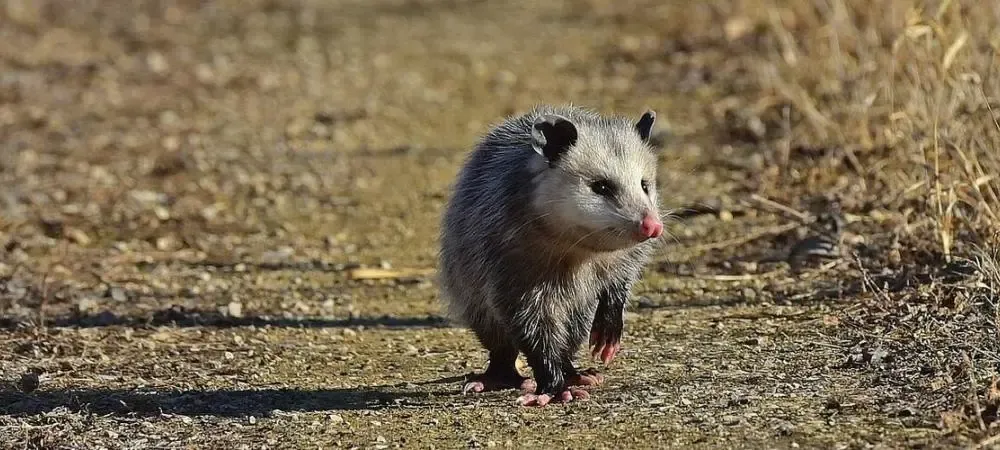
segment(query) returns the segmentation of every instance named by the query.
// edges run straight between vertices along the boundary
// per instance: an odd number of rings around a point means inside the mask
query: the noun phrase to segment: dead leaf
[[[396,269],[366,268],[358,268],[349,270],[348,277],[355,280],[376,279],[394,279],[418,277],[423,277],[431,275],[436,271],[434,269],[418,268],[412,268],[408,269],[404,268]]]

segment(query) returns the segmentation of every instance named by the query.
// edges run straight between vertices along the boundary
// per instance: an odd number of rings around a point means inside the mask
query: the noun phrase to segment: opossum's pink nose
[[[640,227],[642,235],[646,238],[656,238],[660,237],[663,231],[663,225],[661,221],[653,215],[647,213],[641,223]]]

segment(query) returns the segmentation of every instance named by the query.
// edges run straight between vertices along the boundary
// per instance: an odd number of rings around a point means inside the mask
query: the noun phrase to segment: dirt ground
[[[1000,7],[990,1],[702,1],[209,0],[111,1],[2,0],[0,28],[0,448],[442,448],[472,447],[641,448],[990,448],[1000,434],[997,218],[1000,133],[992,115],[1000,85],[991,75],[1000,41]],[[443,320],[435,279],[438,221],[459,165],[479,135],[491,124],[538,103],[571,103],[637,118],[647,107],[657,110],[663,206],[677,210],[671,239],[650,265],[628,311],[624,348],[589,401],[537,409],[514,406],[515,391],[466,396],[458,393],[465,374],[482,369],[486,356],[470,333]],[[842,231],[820,238],[832,218],[841,220]],[[819,261],[799,257],[822,247],[829,251]]]

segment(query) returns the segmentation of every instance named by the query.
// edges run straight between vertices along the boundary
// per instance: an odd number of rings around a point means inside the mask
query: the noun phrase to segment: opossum
[[[579,370],[572,360],[589,333],[593,356],[609,364],[620,349],[626,304],[663,231],[656,186],[658,150],[649,143],[656,113],[649,109],[636,120],[606,116],[582,107],[541,105],[519,116],[509,117],[488,131],[467,157],[456,179],[442,222],[439,259],[439,283],[450,318],[470,328],[490,356],[485,372],[468,376],[463,393],[521,387],[525,392],[518,399],[519,404],[543,406],[550,402],[590,398],[583,387],[600,384],[605,377],[594,369]],[[520,351],[524,354],[535,379],[523,377],[514,365]]]

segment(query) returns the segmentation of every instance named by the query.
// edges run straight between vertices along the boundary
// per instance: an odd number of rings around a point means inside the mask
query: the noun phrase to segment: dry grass
[[[1000,4],[973,0],[779,0],[491,2],[263,0],[84,2],[5,0],[0,4],[0,321],[0,378],[22,387],[41,374],[39,389],[28,394],[7,383],[0,390],[0,434],[21,447],[340,446],[672,446],[841,448],[995,444],[997,432],[1000,269],[1000,61]],[[459,376],[478,368],[484,357],[468,333],[443,326],[432,281],[438,217],[463,153],[488,124],[538,102],[573,102],[630,115],[653,106],[664,129],[663,187],[671,207],[696,206],[672,231],[678,238],[650,269],[629,322],[629,347],[594,403],[532,412],[510,407],[508,392],[473,400],[455,395]],[[845,219],[836,247],[842,257],[805,271],[791,270],[783,253],[808,239],[813,221],[827,213]]]

